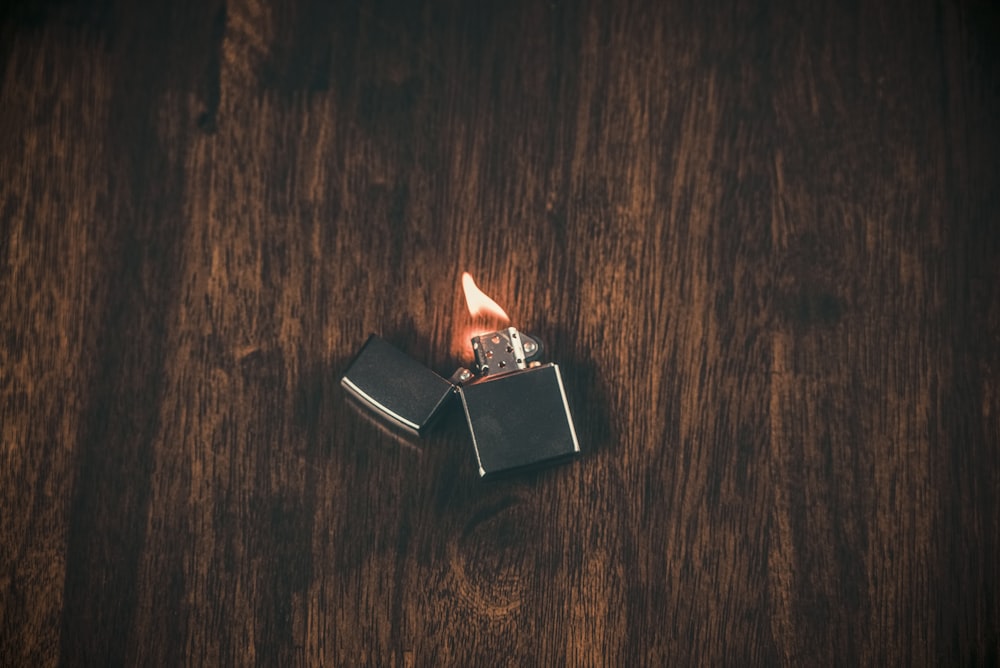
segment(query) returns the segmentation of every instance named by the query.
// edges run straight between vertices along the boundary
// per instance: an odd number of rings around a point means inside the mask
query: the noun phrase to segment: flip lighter
[[[471,342],[475,356],[475,373],[461,368],[447,380],[373,334],[351,363],[341,380],[342,385],[358,403],[386,421],[412,434],[423,435],[434,418],[441,413],[454,393],[459,395],[470,433],[480,476],[487,477],[558,462],[576,456],[580,449],[558,364],[538,362],[542,348],[536,339],[509,327],[504,329],[474,337]]]
[[[524,467],[553,462],[576,455],[580,450],[558,365],[550,363],[543,365],[531,360],[541,350],[536,341],[522,335],[513,326],[506,329],[472,338],[472,343],[480,379],[472,384],[459,386],[458,390],[472,439],[480,474],[484,477]]]

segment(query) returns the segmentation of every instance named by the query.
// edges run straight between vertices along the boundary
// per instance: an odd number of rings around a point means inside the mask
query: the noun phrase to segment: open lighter
[[[558,462],[579,455],[580,449],[558,364],[538,362],[543,348],[536,339],[509,328],[473,337],[471,341],[475,358],[475,373],[461,368],[448,381],[375,335],[370,336],[341,378],[341,384],[359,404],[383,419],[411,434],[423,435],[434,418],[442,412],[452,394],[459,395],[470,433],[480,476],[489,477]]]
[[[580,450],[558,364],[541,364],[532,360],[541,349],[535,340],[521,335],[513,326],[502,330],[474,337],[472,343],[480,378],[476,382],[459,386],[458,390],[469,428],[481,476],[487,476],[523,467],[553,462],[576,455]]]

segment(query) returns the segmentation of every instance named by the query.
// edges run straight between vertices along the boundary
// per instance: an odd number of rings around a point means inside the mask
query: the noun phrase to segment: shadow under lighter
[[[359,404],[390,423],[412,434],[423,435],[433,419],[442,412],[452,394],[459,395],[472,440],[480,477],[490,477],[555,463],[574,457],[581,452],[558,365],[540,363],[541,347],[535,339],[509,328],[473,337],[472,345],[476,360],[475,373],[461,368],[448,381],[373,334],[353,360],[341,379],[341,384]]]

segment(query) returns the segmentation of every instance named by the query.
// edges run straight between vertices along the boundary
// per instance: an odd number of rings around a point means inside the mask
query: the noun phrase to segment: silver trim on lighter
[[[571,433],[573,439],[575,452],[580,452],[580,448],[577,437],[574,424],[565,392],[561,376],[560,370],[557,364],[552,364],[555,370],[559,388],[565,408],[567,420]]]
[[[461,402],[466,418],[471,438],[472,438],[474,451],[476,458],[480,477],[484,477],[486,472],[482,465],[475,434],[475,432],[472,427],[472,420],[468,410],[467,402],[461,388],[459,388]]]
[[[369,404],[403,425],[410,428],[415,432],[419,434],[419,425],[395,413],[366,393],[349,379],[343,376],[341,383],[344,387]]]

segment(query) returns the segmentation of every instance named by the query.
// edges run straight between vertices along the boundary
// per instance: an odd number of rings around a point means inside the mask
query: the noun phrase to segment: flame
[[[455,328],[451,349],[453,355],[468,365],[474,360],[470,341],[473,337],[494,331],[510,321],[509,316],[496,302],[477,287],[473,278],[467,271],[462,273],[462,284],[471,321]]]
[[[469,312],[473,317],[492,316],[503,320],[509,322],[509,317],[503,309],[491,298],[479,289],[471,275],[467,272],[463,272],[462,277],[462,284]]]

